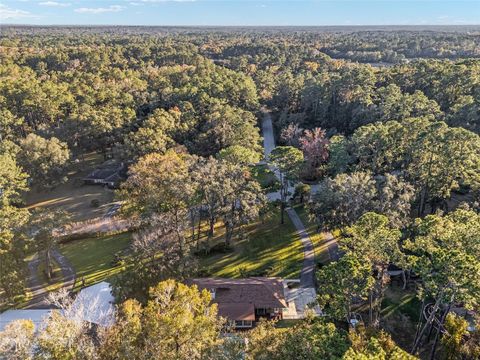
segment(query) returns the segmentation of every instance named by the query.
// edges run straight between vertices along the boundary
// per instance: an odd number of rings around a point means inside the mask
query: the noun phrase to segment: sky
[[[480,0],[292,0],[288,1],[280,0],[0,0],[0,24],[72,25],[196,25],[243,26],[338,25],[480,25]]]

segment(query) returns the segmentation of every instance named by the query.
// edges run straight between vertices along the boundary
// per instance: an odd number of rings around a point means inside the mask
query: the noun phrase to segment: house
[[[114,302],[114,298],[111,292],[111,287],[109,283],[105,282],[101,282],[82,289],[77,295],[71,307],[70,313],[79,317],[84,321],[100,326],[107,327],[113,325],[114,321],[115,308],[113,304]]]
[[[90,185],[96,185],[96,184],[109,186],[107,187],[111,188],[117,188],[122,180],[126,179],[126,167],[124,163],[119,164],[111,161],[108,161],[99,168],[95,170],[83,179],[84,183]]]
[[[64,309],[37,309],[15,310],[17,309],[8,310],[0,314],[0,331],[3,331],[10,322],[17,320],[31,320],[35,326],[35,330],[39,330],[51,315],[53,311],[59,311],[66,317],[72,320],[88,322],[95,326],[107,327],[113,325],[115,318],[115,308],[113,304],[114,300],[111,290],[110,284],[106,282],[101,282],[85,288],[78,293],[70,306]]]
[[[283,309],[288,308],[284,292],[284,286],[282,280],[278,278],[252,277],[243,279],[205,278],[190,279],[187,283],[190,285],[195,284],[201,290],[206,289],[211,293],[212,301],[218,305],[218,315],[227,319],[235,329],[245,329],[253,327],[256,321],[261,317],[265,317],[271,319],[283,319]]]
[[[4,330],[8,324],[14,321],[19,320],[30,320],[34,324],[35,330],[38,330],[47,319],[49,318],[52,311],[51,309],[28,309],[24,310],[8,310],[0,314],[0,332]]]

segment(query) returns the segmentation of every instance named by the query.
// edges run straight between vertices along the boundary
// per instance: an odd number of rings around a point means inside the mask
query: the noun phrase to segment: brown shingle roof
[[[246,320],[255,321],[255,309],[253,304],[249,303],[218,303],[218,315],[232,320]]]
[[[199,289],[215,290],[215,297],[214,302],[221,304],[253,304],[255,308],[284,308],[288,307],[285,300],[283,283],[280,278],[249,277],[251,278],[239,279],[213,278],[199,278],[188,281],[191,284],[196,284]]]

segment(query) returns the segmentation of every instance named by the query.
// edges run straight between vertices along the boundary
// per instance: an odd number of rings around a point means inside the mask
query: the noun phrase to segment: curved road
[[[39,276],[38,268],[41,262],[45,261],[37,252],[34,257],[28,264],[29,277],[28,282],[29,291],[32,297],[25,308],[45,308],[49,307],[49,303],[47,301],[48,292]],[[62,279],[63,283],[61,287],[71,290],[74,286],[76,275],[74,270],[67,258],[60,253],[57,249],[53,249],[51,252],[52,257],[57,263],[61,269],[63,277]]]

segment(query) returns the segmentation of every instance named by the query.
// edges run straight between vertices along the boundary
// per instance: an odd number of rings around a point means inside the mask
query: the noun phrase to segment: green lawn
[[[293,225],[286,215],[285,225],[280,225],[280,211],[276,208],[274,213],[263,223],[260,221],[247,225],[245,239],[236,241],[232,251],[225,253],[217,253],[201,258],[201,266],[204,274],[210,276],[238,278],[244,276],[276,276],[288,278],[295,278],[299,277],[303,259],[302,245]],[[217,229],[218,235],[214,241],[221,242],[222,229]]]
[[[87,238],[73,241],[60,245],[60,252],[68,258],[76,272],[77,278],[75,286],[77,289],[81,284],[81,279],[85,277],[85,283],[87,286],[109,278],[122,270],[121,266],[114,264],[115,254],[124,250],[129,246],[131,238],[131,233],[124,233],[120,234]]]
[[[409,289],[403,290],[400,285],[390,284],[386,291],[382,304],[381,317],[382,327],[389,332],[396,343],[404,349],[410,348],[413,342],[420,310],[421,308],[421,301],[417,298],[414,289]]]
[[[243,229],[244,235],[241,240],[234,240],[233,249],[225,253],[214,253],[200,257],[200,264],[205,275],[212,276],[237,278],[244,276],[276,276],[288,278],[298,278],[300,273],[303,260],[302,246],[294,227],[287,215],[285,224],[281,226],[279,210],[275,209],[271,215],[260,221],[249,224]],[[60,252],[67,257],[75,270],[77,277],[75,289],[80,288],[83,277],[87,286],[109,278],[125,268],[115,263],[115,255],[128,248],[131,240],[131,233],[123,233],[121,234],[86,238],[68,242],[59,246]],[[212,244],[222,243],[224,231],[223,227],[218,223]]]

